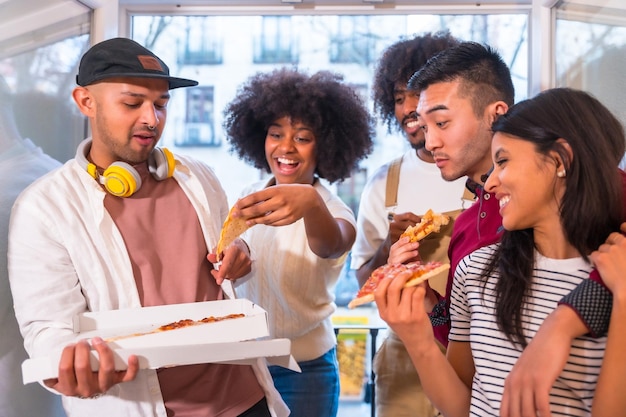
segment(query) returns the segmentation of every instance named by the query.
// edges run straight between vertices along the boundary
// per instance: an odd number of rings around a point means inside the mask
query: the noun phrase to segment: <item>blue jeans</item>
[[[279,366],[270,366],[269,370],[271,374],[276,388],[291,411],[290,417],[336,417],[338,409],[339,393],[339,375],[336,354],[336,348],[333,348],[319,358],[310,361],[298,362],[303,373],[298,373]]]

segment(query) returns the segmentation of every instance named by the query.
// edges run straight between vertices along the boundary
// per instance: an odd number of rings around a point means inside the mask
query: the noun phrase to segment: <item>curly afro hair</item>
[[[270,124],[283,117],[288,117],[310,127],[315,135],[316,141],[316,174],[330,182],[343,181],[358,167],[358,163],[372,151],[374,132],[374,120],[353,88],[344,83],[341,75],[326,71],[320,71],[312,75],[308,75],[296,69],[281,68],[268,73],[258,73],[247,80],[238,90],[236,98],[228,104],[224,112],[224,126],[231,149],[241,158],[258,168],[271,173],[265,154],[265,140]]]
[[[405,85],[411,76],[425,64],[430,58],[443,50],[458,44],[458,40],[446,32],[429,33],[408,39],[403,37],[397,42],[387,48],[378,62],[372,90],[372,97],[374,101],[374,110],[380,115],[382,122],[386,124],[390,133],[401,128],[395,117],[395,88],[397,84]]]

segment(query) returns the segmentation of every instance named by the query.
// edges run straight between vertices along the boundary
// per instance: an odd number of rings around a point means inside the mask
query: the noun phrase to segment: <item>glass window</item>
[[[219,39],[222,59],[218,65],[176,59],[181,50],[193,50],[203,39],[193,39],[189,31],[189,16],[131,15],[131,37],[144,45],[149,46],[168,63],[173,74],[198,80],[200,84],[197,91],[173,90],[169,107],[168,123],[161,144],[173,148],[185,146],[175,152],[191,154],[212,166],[223,183],[232,204],[242,189],[251,182],[266,175],[236,158],[227,145],[215,146],[225,141],[222,125],[223,109],[236,96],[238,86],[254,73],[288,65],[295,65],[311,73],[322,69],[342,73],[346,82],[358,87],[359,91],[369,100],[376,61],[382,51],[401,37],[419,33],[448,30],[458,38],[489,43],[500,51],[513,73],[518,100],[526,98],[528,87],[528,13],[506,14],[499,13],[479,15],[374,14],[358,15],[319,14],[211,16],[210,25],[203,28],[199,35],[207,39]],[[340,190],[344,199],[355,205],[360,195],[363,179],[374,169],[404,152],[407,146],[405,138],[399,133],[389,134],[386,127],[381,125],[377,129],[375,149],[354,180]],[[157,21],[160,25],[158,35],[154,30]]]
[[[298,60],[297,40],[292,27],[292,20],[290,16],[262,16],[260,28],[254,42],[254,57],[253,62],[256,64],[296,64]]]
[[[354,63],[368,65],[375,59],[376,54],[373,36],[374,34],[370,29],[370,21],[376,17],[364,16],[339,16],[337,20],[335,31],[330,40],[330,62],[334,64],[343,63]]]
[[[179,64],[184,65],[216,65],[222,63],[222,48],[223,44],[218,32],[214,31],[218,23],[216,18],[212,16],[187,16],[184,29],[185,35],[181,43],[177,38],[177,43],[180,42],[179,49]],[[170,17],[161,17],[157,19],[159,28],[167,27]]]
[[[607,106],[622,122],[626,128],[626,94],[623,87],[626,83],[626,17],[626,5],[622,4],[620,9],[615,2],[613,8],[571,3],[565,0],[556,10],[555,41],[555,86],[576,88],[590,92]],[[622,162],[621,167],[626,167],[626,157]]]
[[[30,139],[52,157],[62,162],[74,157],[78,143],[87,136],[86,120],[77,109],[72,99],[71,92],[76,85],[75,78],[80,58],[89,46],[89,36],[85,34],[72,37],[0,60],[0,74],[8,84],[13,95],[13,109],[16,123],[22,137]]]
[[[221,140],[215,137],[213,128],[214,112],[213,87],[194,87],[186,89],[187,100],[186,105],[187,111],[185,117],[185,131],[183,136],[174,138],[177,146],[221,146]]]

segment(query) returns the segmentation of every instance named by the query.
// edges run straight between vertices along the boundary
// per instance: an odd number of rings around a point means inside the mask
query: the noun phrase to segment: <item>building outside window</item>
[[[626,66],[626,11],[596,7],[592,8],[563,4],[556,11],[555,62],[556,86],[568,86],[592,92],[618,116],[626,126],[626,95],[621,87],[626,85],[626,74],[623,70]]]
[[[291,16],[262,16],[260,29],[254,40],[253,60],[254,64],[297,64],[298,60],[298,40],[294,33]]]
[[[215,30],[218,22],[216,17],[212,16],[187,16],[185,20],[184,37],[182,41],[177,39],[179,54],[178,61],[180,65],[217,65],[222,64],[222,51],[223,43],[218,31]],[[164,19],[159,19],[162,23]]]
[[[528,13],[518,13],[437,15],[425,14],[378,14],[356,15],[324,14],[254,15],[212,15],[198,34],[206,39],[192,39],[189,16],[136,14],[131,15],[131,37],[144,45],[148,45],[170,65],[172,73],[199,81],[199,86],[186,92],[173,90],[168,112],[168,123],[162,139],[162,146],[181,147],[177,152],[191,154],[212,166],[223,183],[231,203],[235,201],[244,187],[265,175],[239,159],[231,153],[222,128],[223,109],[235,97],[239,86],[255,73],[282,67],[295,67],[311,73],[321,70],[328,70],[342,74],[348,84],[357,85],[371,110],[371,85],[377,60],[383,50],[398,39],[421,33],[447,30],[460,39],[486,42],[500,51],[513,74],[518,100],[526,98],[528,90]],[[367,176],[375,168],[406,151],[406,141],[400,132],[387,132],[386,126],[378,125],[374,152],[363,164],[357,177]],[[172,44],[184,49],[195,50],[186,43],[201,44],[208,39],[221,39],[222,63],[214,64],[178,60]],[[340,191],[354,194],[341,196],[353,204],[358,201],[362,185],[354,186],[347,185]],[[155,21],[168,22],[154,37]],[[360,178],[354,185],[361,184]]]
[[[555,72],[555,86],[576,88],[590,92],[611,110],[621,121],[626,129],[626,94],[623,88],[626,84],[626,18],[626,10],[615,7],[603,7],[596,5],[588,5],[566,1],[559,4],[556,9],[554,58]],[[619,166],[626,168],[626,157]]]
[[[177,146],[221,146],[221,139],[216,137],[214,133],[214,105],[213,94],[214,88],[210,86],[194,87],[185,89],[186,97],[185,132],[183,136],[174,138]]]
[[[330,62],[335,64],[344,63],[353,63],[367,65],[376,60],[377,54],[375,48],[375,35],[370,29],[370,21],[373,19],[369,16],[338,16],[335,31],[332,35],[329,48]]]

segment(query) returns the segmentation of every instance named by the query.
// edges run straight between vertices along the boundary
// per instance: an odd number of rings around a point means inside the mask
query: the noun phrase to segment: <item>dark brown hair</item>
[[[458,40],[451,36],[449,32],[437,32],[433,34],[429,33],[408,39],[402,38],[397,42],[388,47],[384,52],[377,64],[372,91],[372,96],[374,103],[374,109],[380,116],[383,123],[387,125],[389,133],[394,126],[397,130],[402,129],[395,117],[395,90],[398,85],[406,86],[408,79],[432,57],[443,50],[458,44]]]
[[[512,106],[514,102],[514,88],[509,68],[496,50],[486,45],[474,42],[463,42],[456,46],[445,50],[428,61],[426,65],[409,79],[408,88],[416,91],[420,91],[435,83],[459,81],[460,85],[460,94],[470,98],[474,112],[477,116],[482,116],[487,105],[499,101],[505,102],[508,106]]]
[[[555,88],[541,93],[533,98],[514,105],[509,111],[494,122],[491,130],[508,134],[534,144],[538,153],[546,155],[551,151],[557,151],[564,162],[566,173],[565,181],[566,187],[560,206],[560,220],[567,239],[588,261],[588,255],[603,243],[611,232],[618,231],[623,218],[623,196],[622,179],[617,167],[625,151],[626,141],[621,123],[607,108],[591,95],[582,91],[564,88]],[[533,229],[505,231],[500,244],[483,276],[484,279],[496,270],[499,276],[496,285],[496,315],[498,325],[511,341],[526,347],[521,320],[523,308],[531,286],[534,264],[535,266]],[[565,140],[572,150],[572,158],[568,153],[559,139]]]

